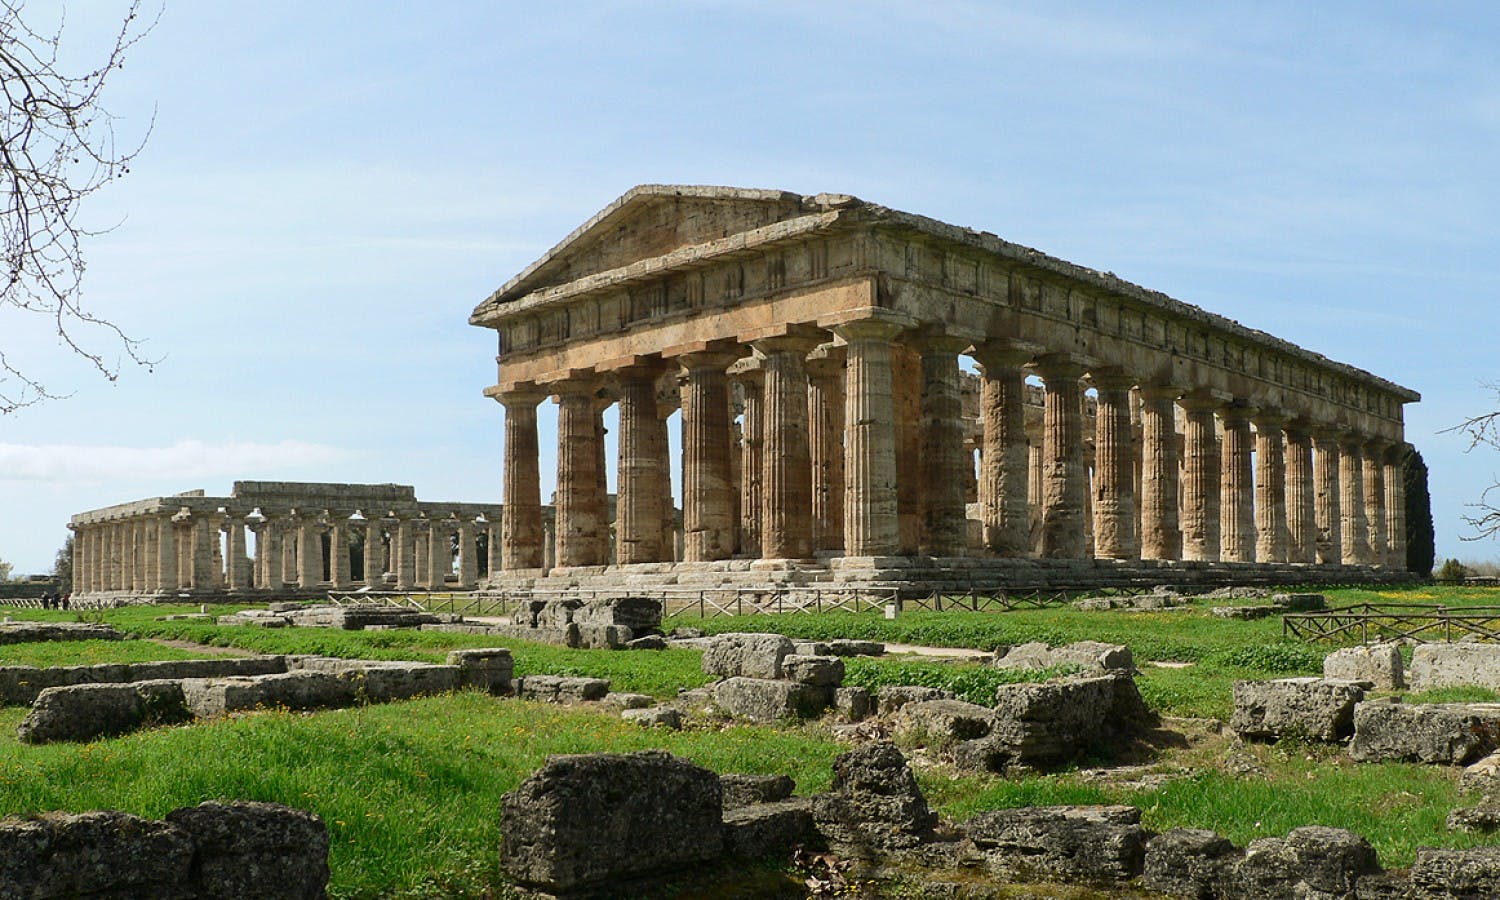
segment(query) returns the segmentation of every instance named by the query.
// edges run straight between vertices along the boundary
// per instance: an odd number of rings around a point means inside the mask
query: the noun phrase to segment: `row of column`
[[[473,589],[481,575],[477,527],[486,529],[484,572],[498,571],[500,538],[495,523],[396,517],[364,521],[343,517],[317,518],[293,516],[272,518],[177,513],[78,527],[74,541],[74,578],[76,593],[115,591],[144,593],[180,590],[279,591],[290,587],[347,589],[357,582],[372,586],[386,584],[386,573],[393,573],[395,588],[441,590],[454,570],[453,537],[457,536],[457,587]],[[351,572],[351,536],[356,527],[364,532],[363,571]],[[247,528],[256,535],[254,557],[248,555]]]
[[[620,427],[614,561],[622,564],[673,561],[666,424],[656,385],[664,373],[677,373],[682,413],[683,562],[708,562],[743,555],[773,560],[806,559],[823,550],[861,559],[917,552],[931,556],[959,556],[969,550],[967,488],[974,467],[965,447],[958,360],[971,341],[942,334],[919,334],[903,339],[920,360],[918,391],[896,390],[898,324],[874,319],[835,326],[839,347],[797,334],[751,342],[758,364],[745,372],[733,365],[748,351],[696,352],[612,373],[608,385],[600,374],[499,396],[507,415],[501,569],[538,569],[546,561],[538,463],[537,404],[551,393],[559,402],[555,565],[599,566],[611,561],[601,411],[618,396]],[[1399,565],[1404,564],[1404,500],[1399,447],[1350,432],[1291,421],[1222,396],[1139,383],[1123,371],[1092,371],[1069,357],[981,344],[972,351],[982,366],[980,500],[983,548],[997,557],[1031,555],[1031,497],[1040,508],[1039,555],[1081,559],[1091,550],[1097,557]],[[1045,394],[1040,466],[1032,476],[1024,411],[1025,377],[1041,376]],[[1084,453],[1082,402],[1086,383],[1097,391],[1092,479]],[[730,412],[730,371],[738,371],[744,399],[743,430],[738,436]],[[1139,397],[1141,438],[1136,442],[1131,395]],[[1178,408],[1185,424],[1180,452],[1176,427]],[[915,409],[901,406],[907,396],[920,398]]]

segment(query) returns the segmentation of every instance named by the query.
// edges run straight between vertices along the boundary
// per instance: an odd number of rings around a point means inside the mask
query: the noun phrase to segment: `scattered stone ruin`
[[[1103,578],[1155,571],[1158,580],[1337,581],[1388,577],[1404,566],[1403,405],[1420,399],[1414,391],[1169,297],[998,238],[841,195],[645,184],[624,194],[476,307],[469,321],[498,333],[498,380],[485,392],[506,407],[500,564],[485,581],[494,588],[628,582],[635,584],[890,582],[948,579],[979,587],[1019,586],[1056,572]],[[536,405],[550,396],[558,403],[556,528],[543,529]],[[667,419],[681,409],[682,549],[673,538]],[[619,406],[618,492],[612,526],[604,475],[602,411]],[[980,367],[977,435],[963,420],[961,356]],[[1041,379],[1043,414],[1027,428],[1027,378]],[[1084,415],[1094,409],[1091,460]]]
[[[73,515],[69,527],[74,533],[74,593],[77,598],[122,600],[236,597],[266,599],[356,588],[436,591],[473,589],[481,577],[498,570],[500,507],[495,504],[419,501],[410,485],[236,481],[228,497],[208,497],[200,490],[111,506]],[[357,553],[360,565],[350,564]]]

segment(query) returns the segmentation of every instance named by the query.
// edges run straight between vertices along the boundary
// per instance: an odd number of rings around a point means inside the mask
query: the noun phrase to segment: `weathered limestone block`
[[[745,718],[755,721],[770,722],[793,718],[817,716],[828,706],[832,698],[832,688],[784,681],[743,677],[732,677],[714,686],[714,703],[726,713],[737,718]]]
[[[1091,641],[1084,641],[1054,648],[1040,641],[1012,647],[998,648],[992,664],[997,668],[1030,670],[1044,669],[1067,665],[1080,667],[1087,671],[1133,671],[1133,657],[1127,646]]]
[[[682,719],[681,712],[675,708],[664,706],[622,710],[621,720],[644,727],[659,727],[671,730],[679,730],[682,726]]]
[[[920,686],[885,686],[878,689],[876,696],[879,715],[884,716],[890,715],[909,703],[943,699],[954,699],[956,695],[952,691]]]
[[[997,769],[1012,765],[1044,767],[1065,763],[1097,742],[1131,734],[1153,718],[1138,695],[1132,676],[1122,673],[1108,675],[1070,678],[1041,684],[1001,685],[997,690],[994,724],[984,747],[972,747],[963,755],[969,765],[982,760],[986,767]]]
[[[716,860],[723,850],[722,792],[717,774],[657,750],[627,754],[597,754],[550,757],[544,766],[503,798],[501,818],[501,864],[523,886],[556,894],[604,886],[617,887],[622,880],[680,871],[682,867]]]
[[[336,674],[325,672],[295,671],[290,673],[251,677],[235,677],[220,679],[186,679],[180,683],[188,708],[198,718],[211,718],[233,712],[267,708],[282,708],[296,710],[334,708],[352,705],[357,701],[354,684]]]
[[[560,703],[585,702],[601,700],[608,694],[610,682],[606,679],[544,675],[528,675],[515,680],[516,692],[520,698],[534,701]]]
[[[830,646],[826,642],[806,641],[794,641],[794,652],[796,655],[811,656],[830,656],[834,655]]]
[[[85,741],[157,725],[178,723],[192,718],[185,700],[181,682],[165,680],[119,684],[85,685],[51,688],[42,691],[30,712],[17,728],[18,739],[24,743],[40,744],[56,741]]]
[[[410,662],[390,662],[386,663],[374,663],[345,669],[341,676],[353,685],[357,701],[364,703],[384,703],[455,691],[461,686],[461,672],[458,666]]]
[[[584,606],[584,601],[569,598],[545,601],[535,608],[535,617],[532,623],[534,627],[543,628],[564,628],[575,621],[575,613]]]
[[[770,775],[736,774],[735,773],[719,775],[723,796],[723,806],[727,810],[749,805],[769,803],[789,799],[795,788],[794,779],[784,775]]]
[[[99,640],[120,640],[125,636],[112,627],[100,624],[57,622],[53,623],[37,622],[10,622],[0,624],[0,645],[18,643]]]
[[[189,834],[166,822],[146,820],[123,812],[101,811],[78,814],[48,813],[29,819],[7,818],[0,821],[0,892],[9,897],[61,898],[66,897],[193,897],[188,879],[195,851]]]
[[[1148,889],[1175,897],[1209,900],[1216,896],[1216,888],[1239,858],[1238,851],[1229,840],[1208,829],[1176,828],[1150,839],[1146,844],[1141,883]]]
[[[1272,740],[1295,734],[1309,739],[1330,742],[1342,741],[1354,732],[1354,705],[1363,699],[1367,683],[1304,677],[1259,681],[1236,681],[1233,686],[1234,710],[1230,726],[1243,739]]]
[[[510,693],[514,666],[511,652],[504,648],[455,649],[446,656],[448,664],[458,667],[460,685],[475,688],[497,695]]]
[[[1354,714],[1354,738],[1349,747],[1350,757],[1360,761],[1394,760],[1447,765],[1466,765],[1500,749],[1500,704],[1409,704],[1377,701],[1358,704]]]
[[[1243,620],[1255,620],[1267,617],[1281,612],[1283,608],[1273,605],[1245,605],[1240,606],[1214,607],[1210,610],[1211,614],[1219,618]]]
[[[647,635],[642,637],[636,637],[626,642],[624,649],[633,650],[662,650],[667,648],[667,642],[661,635]]]
[[[1461,686],[1476,686],[1500,690],[1500,645],[1474,642],[1430,643],[1418,645],[1414,650],[1409,680],[1412,691],[1424,691],[1437,688]]]
[[[1500,896],[1500,847],[1480,847],[1464,850],[1419,848],[1411,873],[1412,896],[1417,900],[1478,900]]]
[[[1314,593],[1278,593],[1271,596],[1273,604],[1279,606],[1285,611],[1294,612],[1305,612],[1322,610],[1326,608],[1326,599],[1325,595]]]
[[[1475,806],[1455,808],[1447,816],[1446,825],[1450,830],[1489,833],[1500,827],[1500,806],[1492,800],[1487,800]]]
[[[989,734],[994,724],[995,711],[989,708],[958,700],[941,699],[907,704],[896,713],[896,734],[924,738],[941,745],[983,737]]]
[[[841,658],[834,656],[813,656],[794,654],[784,658],[782,662],[784,676],[789,680],[802,684],[835,687],[841,686],[845,673],[845,665]]]
[[[726,809],[723,819],[723,847],[726,855],[742,859],[764,859],[784,855],[795,846],[812,842],[817,836],[811,801],[805,798],[796,798],[746,805]]]
[[[780,634],[741,633],[728,633],[716,636],[704,654],[702,662],[703,671],[708,674],[723,677],[740,676],[759,679],[774,679],[782,677],[782,661],[795,650],[792,640]]]
[[[846,639],[835,639],[824,643],[831,653],[836,656],[846,657],[851,656],[878,656],[885,654],[885,644],[873,641]]]
[[[280,656],[208,659],[40,668],[27,666],[0,667],[0,702],[9,705],[31,704],[44,688],[83,684],[120,683],[181,678],[271,674],[287,671],[285,658]]]
[[[1127,806],[1068,807],[1056,806],[997,810],[981,814],[961,825],[964,833],[984,854],[989,870],[1003,878],[1024,881],[1060,881],[1106,885],[1126,881],[1142,873],[1148,834],[1140,825],[1140,810]]]
[[[601,702],[608,706],[614,707],[622,710],[641,709],[651,707],[656,701],[654,697],[645,694],[626,692],[611,692],[603,697]]]
[[[311,813],[275,804],[243,801],[231,803],[208,802],[195,807],[181,808],[166,815],[167,822],[190,834],[196,850],[192,873],[196,896],[248,900],[267,897],[314,900],[323,897],[329,875],[327,860],[329,844],[327,829],[321,819]]]
[[[577,648],[581,646],[579,625],[569,623],[561,627],[534,627],[522,625],[482,624],[442,624],[421,626],[420,630],[427,631],[450,632],[493,635],[573,648]]]
[[[662,617],[662,606],[661,601],[645,597],[613,597],[592,600],[572,610],[571,620],[581,625],[623,626],[636,635],[659,634]]]
[[[1483,793],[1493,795],[1500,786],[1500,751],[1489,755],[1467,766],[1460,777],[1459,786],[1461,791]]]
[[[1328,679],[1371,682],[1375,690],[1399,690],[1405,688],[1404,667],[1399,644],[1386,643],[1366,646],[1343,648],[1334,651],[1324,658],[1323,675]]]
[[[866,688],[858,686],[837,687],[834,696],[834,705],[838,712],[847,720],[851,722],[861,721],[870,715],[874,707],[874,699],[870,691]]]
[[[1296,898],[1330,898],[1354,897],[1358,880],[1381,872],[1375,851],[1366,839],[1349,831],[1321,826],[1306,826],[1292,830],[1285,838],[1263,838],[1252,841],[1221,884],[1219,896],[1229,900],[1292,900]]]
[[[818,831],[835,851],[849,856],[866,857],[887,851],[914,847],[930,837],[938,818],[930,810],[912,773],[900,751],[890,742],[876,742],[842,754],[834,761],[834,777],[830,793],[817,796],[813,802],[813,815]]]
[[[609,624],[587,624],[575,622],[572,627],[577,629],[579,649],[625,649],[634,638],[633,630],[625,626]]]

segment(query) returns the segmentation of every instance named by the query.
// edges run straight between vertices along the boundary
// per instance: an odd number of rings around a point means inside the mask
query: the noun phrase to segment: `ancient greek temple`
[[[502,529],[490,586],[774,580],[892,581],[920,572],[962,572],[969,581],[1005,586],[1044,573],[1140,574],[1164,582],[1176,571],[1320,581],[1403,568],[1403,405],[1420,399],[1414,391],[1171,297],[981,232],[840,195],[645,184],[617,199],[475,308],[469,321],[498,333],[498,381],[486,390],[505,410]],[[555,529],[546,528],[540,492],[538,405],[550,398],[558,407]],[[602,411],[618,404],[617,496],[610,516]],[[681,533],[675,533],[670,471],[681,470]],[[680,413],[680,459],[672,459],[667,419]],[[964,417],[964,378],[977,378],[972,416]],[[1038,408],[1028,428],[1028,387]]]
[[[72,516],[74,595],[123,598],[245,596],[306,596],[330,590],[426,590],[471,589],[498,566],[499,505],[417,501],[413,486],[386,485],[236,481],[228,497],[206,496],[202,490],[129,502]]]

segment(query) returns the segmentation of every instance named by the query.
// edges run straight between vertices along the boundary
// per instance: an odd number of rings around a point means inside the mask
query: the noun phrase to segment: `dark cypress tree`
[[[1405,501],[1407,570],[1424,577],[1431,576],[1435,563],[1435,535],[1431,512],[1431,504],[1428,483],[1428,469],[1419,451],[1409,446],[1402,462],[1405,490]]]

